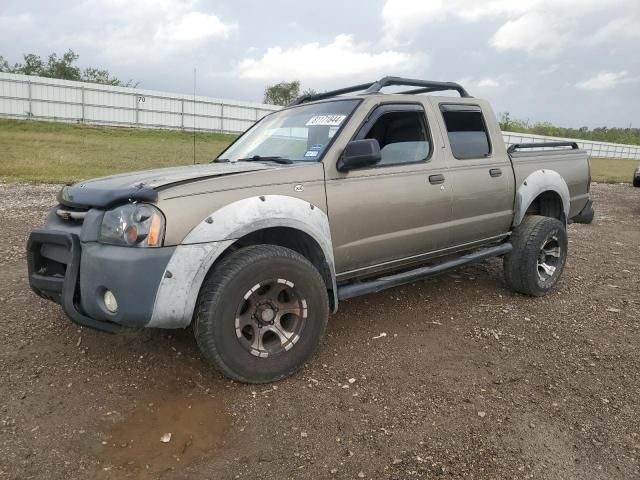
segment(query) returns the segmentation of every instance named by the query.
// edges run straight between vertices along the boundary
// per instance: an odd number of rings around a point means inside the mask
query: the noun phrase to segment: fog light
[[[104,302],[105,306],[109,312],[113,313],[117,312],[118,306],[117,301],[114,294],[109,290],[106,290],[104,294]]]

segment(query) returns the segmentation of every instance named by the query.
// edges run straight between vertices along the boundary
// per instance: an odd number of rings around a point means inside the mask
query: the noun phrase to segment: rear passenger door
[[[446,171],[439,149],[434,148],[428,121],[422,104],[382,104],[370,111],[352,139],[376,139],[380,144],[382,159],[378,165],[339,173],[334,169],[327,170],[326,191],[336,265],[340,280],[359,274],[364,270],[386,269],[420,255],[447,246],[449,233],[445,225],[450,218],[450,191],[444,180]]]
[[[497,127],[491,133],[480,105],[456,101],[450,103],[434,99],[434,110],[440,113],[440,125],[449,143],[447,158],[449,169],[447,177],[452,189],[452,213],[451,234],[454,245],[458,245],[483,241],[497,237],[509,231],[513,214],[514,192],[514,179],[510,160],[504,149],[494,148],[491,141],[492,136],[502,135]]]

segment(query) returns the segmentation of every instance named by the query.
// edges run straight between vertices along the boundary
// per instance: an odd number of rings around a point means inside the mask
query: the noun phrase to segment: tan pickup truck
[[[127,327],[184,328],[191,325],[203,354],[228,377],[245,382],[270,382],[290,375],[310,359],[319,346],[330,311],[336,311],[340,300],[383,290],[489,257],[503,257],[506,284],[522,294],[542,296],[558,283],[567,257],[567,224],[573,221],[590,222],[594,215],[589,195],[590,175],[587,154],[572,143],[519,144],[506,147],[493,111],[486,101],[471,97],[459,84],[388,77],[378,81],[298,99],[295,103],[258,121],[210,164],[151,170],[84,181],[62,189],[43,229],[32,231],[27,247],[30,285],[38,295],[61,304],[68,317],[78,324],[113,333]],[[460,96],[434,96],[429,93],[450,90]],[[398,93],[382,93],[388,87],[405,88]]]

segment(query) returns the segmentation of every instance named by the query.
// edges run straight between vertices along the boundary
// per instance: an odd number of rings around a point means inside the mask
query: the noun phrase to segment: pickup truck
[[[250,383],[271,382],[292,374],[312,358],[319,346],[331,311],[337,311],[339,301],[393,287],[491,257],[503,257],[505,283],[516,292],[540,297],[558,284],[568,254],[567,224],[573,221],[589,223],[593,217],[587,153],[571,143],[516,144],[506,148],[496,117],[486,101],[470,96],[460,84],[388,77],[378,81],[300,98],[294,103],[259,120],[210,163],[113,175],[63,187],[43,229],[32,231],[27,244],[29,282],[36,294],[60,304],[72,322],[107,332],[117,332],[128,327],[181,328],[191,326],[203,355],[229,378]],[[457,92],[459,96],[423,95],[441,91]],[[401,92],[383,93],[389,86]]]

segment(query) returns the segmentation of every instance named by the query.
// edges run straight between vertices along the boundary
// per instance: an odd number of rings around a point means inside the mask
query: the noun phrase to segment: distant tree
[[[284,81],[266,88],[264,94],[264,103],[269,104],[284,106],[288,105],[298,97],[300,92],[300,82],[296,80],[289,82]]]
[[[82,72],[79,67],[75,65],[80,56],[70,49],[60,57],[55,53],[49,54],[45,62],[39,55],[31,53],[23,55],[23,63],[16,63],[12,67],[4,57],[0,56],[0,72],[40,76],[68,80],[85,81],[95,83],[118,86],[137,86],[138,82],[135,83],[130,80],[125,83],[115,77],[111,77],[108,70],[89,67]]]
[[[89,67],[84,70],[82,76],[82,80],[85,81],[102,84],[119,86],[121,83],[119,79],[110,76],[108,70]]]
[[[81,80],[81,69],[73,64],[78,60],[79,55],[74,52],[70,49],[59,58],[56,53],[52,53],[48,57],[47,63],[44,68],[43,76],[60,79],[73,80]]]
[[[532,124],[528,121],[519,120],[511,118],[509,112],[504,112],[499,115],[499,122],[502,130],[519,133],[530,133],[542,135],[569,138],[627,144],[640,145],[640,128],[619,128],[599,127],[591,129],[585,126],[574,128],[560,127],[548,122],[538,122]]]
[[[317,95],[319,93],[317,90],[310,88],[306,88],[301,94],[301,96],[313,95]]]
[[[44,61],[38,56],[34,54],[25,54],[24,57],[24,64],[16,63],[13,68],[13,73],[21,73],[27,75],[42,75],[44,72]]]
[[[8,61],[2,56],[0,56],[0,72],[10,72],[10,67]]]

